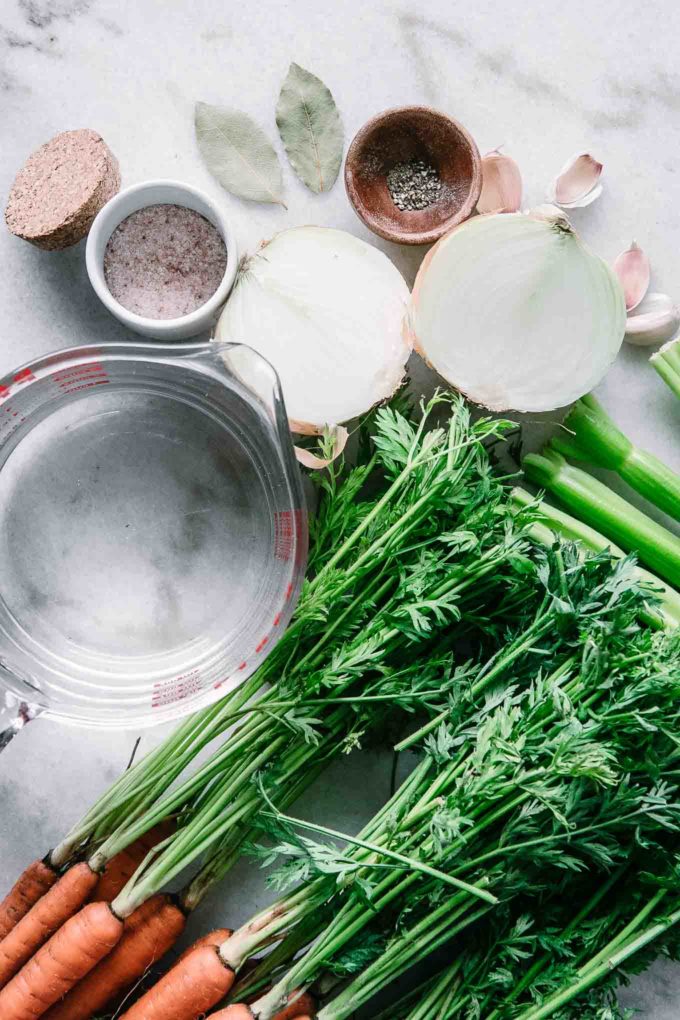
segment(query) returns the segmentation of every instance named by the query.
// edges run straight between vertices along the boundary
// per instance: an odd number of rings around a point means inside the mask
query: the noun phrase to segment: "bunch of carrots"
[[[299,876],[301,863],[311,871],[307,882],[241,927],[217,947],[205,947],[192,959],[183,959],[124,1015],[129,1020],[151,1020],[170,1015],[179,1020],[191,1020],[219,1004],[250,957],[275,946],[254,971],[239,981],[232,995],[239,1000],[215,1016],[267,1020],[294,1009],[316,1011],[317,989],[333,990],[318,1014],[320,1020],[345,1020],[355,1009],[432,951],[463,933],[479,938],[478,925],[486,919],[493,931],[514,902],[556,886],[565,868],[570,880],[561,882],[560,895],[568,897],[586,869],[593,875],[619,869],[638,843],[663,849],[665,835],[680,831],[680,810],[672,778],[677,771],[677,733],[670,727],[665,743],[647,725],[650,711],[670,719],[680,688],[680,649],[674,636],[655,638],[637,622],[645,600],[627,560],[613,567],[605,556],[582,561],[573,549],[548,554],[542,571],[544,598],[532,619],[523,619],[501,654],[458,673],[459,699],[431,733],[432,720],[408,739],[425,744],[422,762],[368,826],[343,849],[294,838],[291,820],[272,809],[271,834],[280,841],[266,856],[282,853]],[[333,975],[351,972],[358,960],[360,972],[338,992]],[[609,639],[600,656],[594,653],[605,634]],[[338,836],[306,822],[306,828]],[[265,994],[250,999],[264,984]]]
[[[398,1020],[445,1020],[473,1015],[484,1020],[589,1017],[623,1018],[612,992],[617,968],[641,969],[660,953],[677,958],[680,948],[677,840],[680,812],[677,784],[677,690],[680,679],[677,592],[629,561],[611,585],[618,593],[630,582],[657,590],[658,604],[638,607],[637,618],[669,632],[656,638],[629,620],[607,620],[603,602],[590,598],[600,624],[587,642],[601,667],[618,638],[624,671],[606,669],[579,707],[568,685],[568,708],[560,725],[585,730],[597,717],[603,687],[615,693],[600,718],[611,727],[608,740],[603,729],[595,729],[594,757],[586,753],[577,768],[596,780],[596,762],[620,743],[629,776],[617,773],[618,794],[612,796],[601,774],[600,817],[590,826],[570,826],[567,814],[559,820],[564,847],[558,848],[559,832],[537,831],[517,843],[506,829],[496,848],[475,859],[489,861],[498,856],[518,865],[510,884],[517,885],[496,909],[482,908],[471,919],[461,916],[453,895],[410,925],[411,903],[387,936],[386,949],[319,1011],[319,1020],[342,1020],[418,961],[424,941],[426,953],[445,943],[453,962],[395,1007],[380,1015]],[[591,527],[515,489],[511,499],[525,510],[533,505],[537,511],[533,537],[549,546],[553,540],[548,529],[579,542],[571,551],[623,556],[620,550]],[[618,434],[618,461],[607,463],[662,509],[672,511],[672,492],[679,480]],[[626,503],[615,529],[630,549],[646,545],[648,562],[654,562],[653,538],[658,535],[666,548],[674,547],[674,536],[641,513],[628,514]],[[610,529],[607,514],[590,512],[600,508],[589,479],[576,489],[590,518]],[[462,810],[454,821],[459,832],[453,842],[464,855],[463,872],[469,877],[471,843]],[[589,428],[614,430],[594,401],[586,401],[574,414],[587,414]],[[292,966],[278,988],[300,980],[311,952]],[[329,935],[343,929],[336,921],[320,936],[317,966],[329,946]],[[572,456],[579,440],[581,459],[587,459],[587,432],[576,427]],[[255,1017],[266,1019],[271,992],[253,1006]],[[562,614],[574,602],[555,590]],[[618,818],[610,829],[612,807],[619,796]],[[640,780],[648,769],[648,790],[643,794]],[[673,481],[656,489],[649,479]],[[421,736],[440,720],[433,720],[414,736]],[[509,732],[502,732],[502,745],[507,753]],[[625,818],[636,820],[626,833]],[[516,895],[520,910],[510,911]],[[551,875],[546,864],[560,869]],[[571,468],[574,484],[580,474]],[[462,737],[458,718],[455,733]],[[437,752],[446,750],[445,738]]]
[[[167,741],[115,783],[47,859],[30,867],[2,906],[4,937],[0,945],[0,1009],[27,1016],[42,1016],[106,957],[117,976],[104,982],[117,995],[173,943],[184,926],[185,912],[234,861],[262,802],[254,778],[265,770],[279,804],[286,804],[319,774],[329,757],[352,745],[383,711],[385,700],[407,710],[440,711],[448,696],[441,684],[422,689],[428,671],[401,667],[404,647],[421,647],[429,660],[438,641],[451,644],[450,623],[468,612],[474,628],[474,607],[484,607],[492,590],[501,618],[514,600],[522,602],[521,529],[509,527],[510,514],[499,510],[501,487],[492,481],[482,442],[487,435],[501,435],[508,423],[472,423],[461,401],[450,402],[446,427],[432,429],[428,419],[443,398],[434,399],[417,425],[390,408],[377,413],[365,461],[339,478],[339,472],[323,480],[312,568],[294,623],[260,674],[219,703],[185,723]],[[200,856],[206,858],[204,868],[179,902],[160,891],[177,874]],[[174,787],[169,787],[198,752],[239,718],[241,723],[198,770]],[[370,480],[375,487],[369,499],[357,498]],[[277,687],[261,692],[260,687],[278,677]],[[100,881],[113,905],[101,898]]]
[[[394,407],[381,409],[364,429],[358,466],[348,471],[339,463],[321,478],[309,574],[294,622],[260,672],[217,704],[185,722],[170,738],[117,781],[47,857],[29,867],[0,907],[0,1016],[5,1020],[84,1020],[115,1008],[127,1020],[197,1020],[232,995],[219,1020],[274,1020],[315,1015],[321,992],[320,1020],[341,1020],[438,946],[490,924],[521,897],[539,898],[561,869],[606,871],[619,865],[640,835],[663,850],[660,833],[676,829],[676,735],[650,737],[649,714],[677,699],[677,644],[664,633],[680,621],[680,595],[609,546],[609,538],[507,486],[492,473],[484,439],[502,437],[510,423],[471,420],[462,400],[437,395],[416,423]],[[357,838],[311,827],[344,847],[297,836],[298,823],[283,813],[329,762],[383,724],[387,707],[418,718],[418,729],[398,746],[419,748],[422,763]],[[265,855],[289,860],[278,877],[305,881],[235,933],[224,927],[198,941],[158,983],[125,1009],[126,995],[179,938],[189,912],[226,873],[263,825],[274,842]],[[656,567],[652,529],[637,520],[619,535],[626,548],[644,546],[646,563]],[[644,463],[630,475],[651,494],[662,475],[656,464]],[[162,891],[181,871],[198,862],[198,871],[177,896]],[[213,744],[204,764],[189,772],[198,753]],[[462,639],[476,656],[459,662]],[[444,408],[449,416],[438,428],[431,421]],[[575,831],[581,840],[580,856],[571,854]],[[560,546],[554,532],[579,542]],[[526,887],[517,889],[517,870],[526,875]],[[620,684],[603,684],[604,670]]]
[[[602,787],[590,804],[593,814],[587,824],[577,824],[543,788],[528,788],[526,775],[516,781],[522,799],[533,792],[537,801],[529,812],[525,800],[515,821],[521,826],[523,814],[540,820],[540,807],[558,816],[558,823],[549,834],[540,826],[515,842],[511,822],[506,816],[496,848],[477,856],[476,861],[503,858],[520,864],[522,876],[532,875],[542,907],[546,889],[554,889],[561,870],[567,870],[568,880],[558,885],[562,903],[583,896],[581,870],[588,866],[597,891],[565,930],[569,936],[612,887],[642,843],[659,870],[659,883],[673,881],[675,840],[665,837],[678,831],[680,815],[676,786],[677,762],[674,706],[680,681],[678,639],[672,634],[655,639],[634,618],[670,629],[677,625],[678,594],[627,559],[598,590],[586,584],[579,604],[574,597],[574,579],[580,575],[577,563],[563,564],[552,571],[559,579],[547,617],[552,616],[552,627],[541,634],[541,615],[521,626],[518,637],[487,670],[497,682],[503,663],[512,665],[512,681],[519,681],[517,654],[538,652],[540,639],[550,634],[560,617],[578,621],[583,650],[579,683],[561,672],[567,666],[575,667],[573,652],[548,678],[553,689],[538,677],[530,687],[529,704],[555,728],[559,742],[571,725],[590,730],[582,746],[570,747],[572,775],[561,766],[567,804],[579,779]],[[412,830],[408,835],[411,857],[402,888],[392,874],[381,883],[382,899],[372,895],[370,909],[349,902],[343,907],[326,886],[326,895],[333,903],[333,916],[318,934],[320,908],[318,882],[301,916],[299,892],[270,909],[280,935],[282,917],[288,916],[286,934],[272,954],[240,985],[238,997],[244,998],[288,960],[288,969],[265,994],[247,1007],[245,1000],[216,1015],[235,1018],[251,1016],[266,1020],[284,999],[296,997],[312,978],[323,987],[323,972],[365,925],[376,926],[376,917],[391,906],[390,886],[413,892],[413,880],[422,881],[423,844],[415,851]],[[342,1020],[430,951],[480,923],[486,913],[497,913],[486,905],[464,911],[465,896],[479,896],[479,887],[446,897],[437,910],[431,903],[414,925],[392,920],[382,934],[387,948],[319,1012],[319,1020]],[[581,965],[573,981],[547,997],[540,981],[554,961],[549,952],[511,993],[510,1002],[535,984],[534,996],[544,999],[538,1006],[524,1007],[527,1020],[553,1015],[575,996],[583,995],[610,973],[610,969],[644,950],[654,939],[671,938],[680,913],[660,910],[666,889],[649,897],[613,937],[605,925],[598,926],[602,944]],[[437,1017],[459,1017],[470,1011],[496,1020],[507,1012],[503,1004],[494,1004],[489,986],[483,992],[464,980],[465,946],[457,961],[433,990],[446,996],[438,1005]],[[532,531],[537,540],[549,545],[545,524],[582,541],[581,548],[571,550],[581,559],[583,547],[606,557],[621,555],[602,535],[557,511],[541,505]],[[449,740],[441,731],[442,715],[436,715],[401,747],[438,732],[431,753],[445,756]],[[357,839],[368,871],[366,850],[389,855],[389,849],[366,842],[375,832],[371,826]],[[464,872],[475,863],[466,855],[475,848],[468,833],[451,840],[454,848],[465,851]],[[491,991],[498,983],[498,957],[488,952],[485,957]],[[416,1003],[412,1020],[429,1018],[432,998]],[[479,740],[489,739],[481,718],[476,718],[470,732]],[[500,745],[506,755],[512,728],[500,724]],[[257,917],[236,936],[237,941],[265,924]],[[396,803],[387,807],[389,837],[393,840]],[[636,591],[637,603],[621,611],[621,596]],[[527,496],[516,490],[512,500],[525,509],[531,505]],[[465,816],[458,796],[455,825],[460,829]],[[621,771],[615,776],[613,747],[618,743]],[[651,584],[659,598],[650,613],[648,591]],[[439,797],[447,791],[438,774],[435,787]],[[495,933],[499,921],[495,918],[481,930]],[[589,612],[593,613],[593,631],[582,628]],[[649,770],[646,788],[640,781],[643,762]],[[292,959],[306,942],[311,946],[297,962]],[[287,838],[282,850],[289,855],[295,842]],[[491,779],[495,797],[499,776],[492,769]],[[526,755],[522,732],[514,744]],[[616,691],[598,706],[603,689]],[[461,740],[461,716],[458,710],[455,732]],[[510,872],[510,888],[515,897],[516,873]],[[536,732],[537,722],[523,721],[524,728]],[[652,720],[664,719],[663,736]],[[328,869],[328,858],[321,853],[322,871]],[[623,793],[611,794],[610,786],[615,782]],[[632,779],[625,779],[625,767],[633,767]],[[497,823],[500,811],[496,806],[490,814]],[[546,877],[546,865],[559,870]],[[588,662],[597,648],[597,665]],[[615,656],[618,650],[620,665],[604,655]],[[546,699],[553,707],[553,715],[545,710]],[[361,958],[362,946],[355,947],[355,957]],[[598,886],[597,871],[606,875]],[[502,897],[503,910],[512,901]],[[228,941],[221,952],[230,953]],[[414,910],[410,901],[405,916]],[[546,748],[545,730],[540,739]]]

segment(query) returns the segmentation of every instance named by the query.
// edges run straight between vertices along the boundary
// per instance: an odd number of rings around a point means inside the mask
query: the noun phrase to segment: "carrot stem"
[[[308,830],[343,840],[353,845],[358,846],[403,865],[406,869],[420,872],[456,888],[464,890],[492,905],[498,903],[498,898],[486,890],[474,885],[465,882],[430,866],[423,862],[362,839],[300,819],[293,818],[279,813],[270,812],[271,817],[279,817],[284,821]]]

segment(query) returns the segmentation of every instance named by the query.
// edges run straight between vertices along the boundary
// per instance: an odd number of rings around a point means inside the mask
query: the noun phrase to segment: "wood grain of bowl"
[[[397,243],[419,245],[435,242],[449,230],[469,217],[475,209],[480,193],[482,180],[480,155],[474,140],[464,127],[451,117],[429,107],[410,106],[390,109],[369,120],[356,135],[349,148],[345,165],[345,182],[347,193],[357,214],[369,229],[383,238]],[[401,211],[393,201],[387,186],[387,174],[397,163],[424,160],[436,169],[442,182],[441,197],[427,208],[416,211]]]

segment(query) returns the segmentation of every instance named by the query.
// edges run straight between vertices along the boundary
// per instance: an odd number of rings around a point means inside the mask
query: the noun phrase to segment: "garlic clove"
[[[337,426],[329,432],[334,436],[333,450],[332,455],[327,458],[319,457],[307,450],[296,446],[294,448],[297,461],[305,467],[311,470],[322,470],[326,468],[343,453],[349,437],[349,431],[343,426]]]
[[[626,342],[639,346],[652,346],[666,342],[672,339],[680,327],[680,310],[668,295],[660,293],[649,293],[640,304],[633,315],[627,317],[625,337]]]
[[[551,186],[549,196],[551,201],[564,208],[577,208],[589,205],[602,193],[602,186],[599,181],[603,168],[603,164],[594,159],[589,153],[581,153],[571,158],[563,167]]]
[[[636,308],[644,298],[648,290],[650,281],[650,260],[634,240],[628,249],[617,256],[613,267],[623,287],[626,308],[628,312]]]
[[[482,160],[482,187],[477,207],[478,213],[508,213],[517,212],[520,208],[522,196],[522,182],[520,170],[514,159],[497,151],[493,151],[484,156]]]

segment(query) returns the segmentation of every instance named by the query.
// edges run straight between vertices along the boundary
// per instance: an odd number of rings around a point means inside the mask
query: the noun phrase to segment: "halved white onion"
[[[549,205],[527,214],[500,214],[476,217],[463,223],[439,241],[425,259],[416,278],[409,314],[410,328],[417,350],[444,379],[471,399],[491,410],[545,411],[566,405],[592,389],[601,379],[622,345],[626,320],[625,303],[620,285],[612,269],[577,238],[563,212]]]
[[[382,252],[345,231],[311,226],[283,230],[244,263],[218,324],[216,339],[245,342],[267,358],[279,374],[291,426],[295,431],[311,433],[362,415],[379,402],[391,396],[402,380],[412,345],[402,329],[410,291],[398,270]]]

